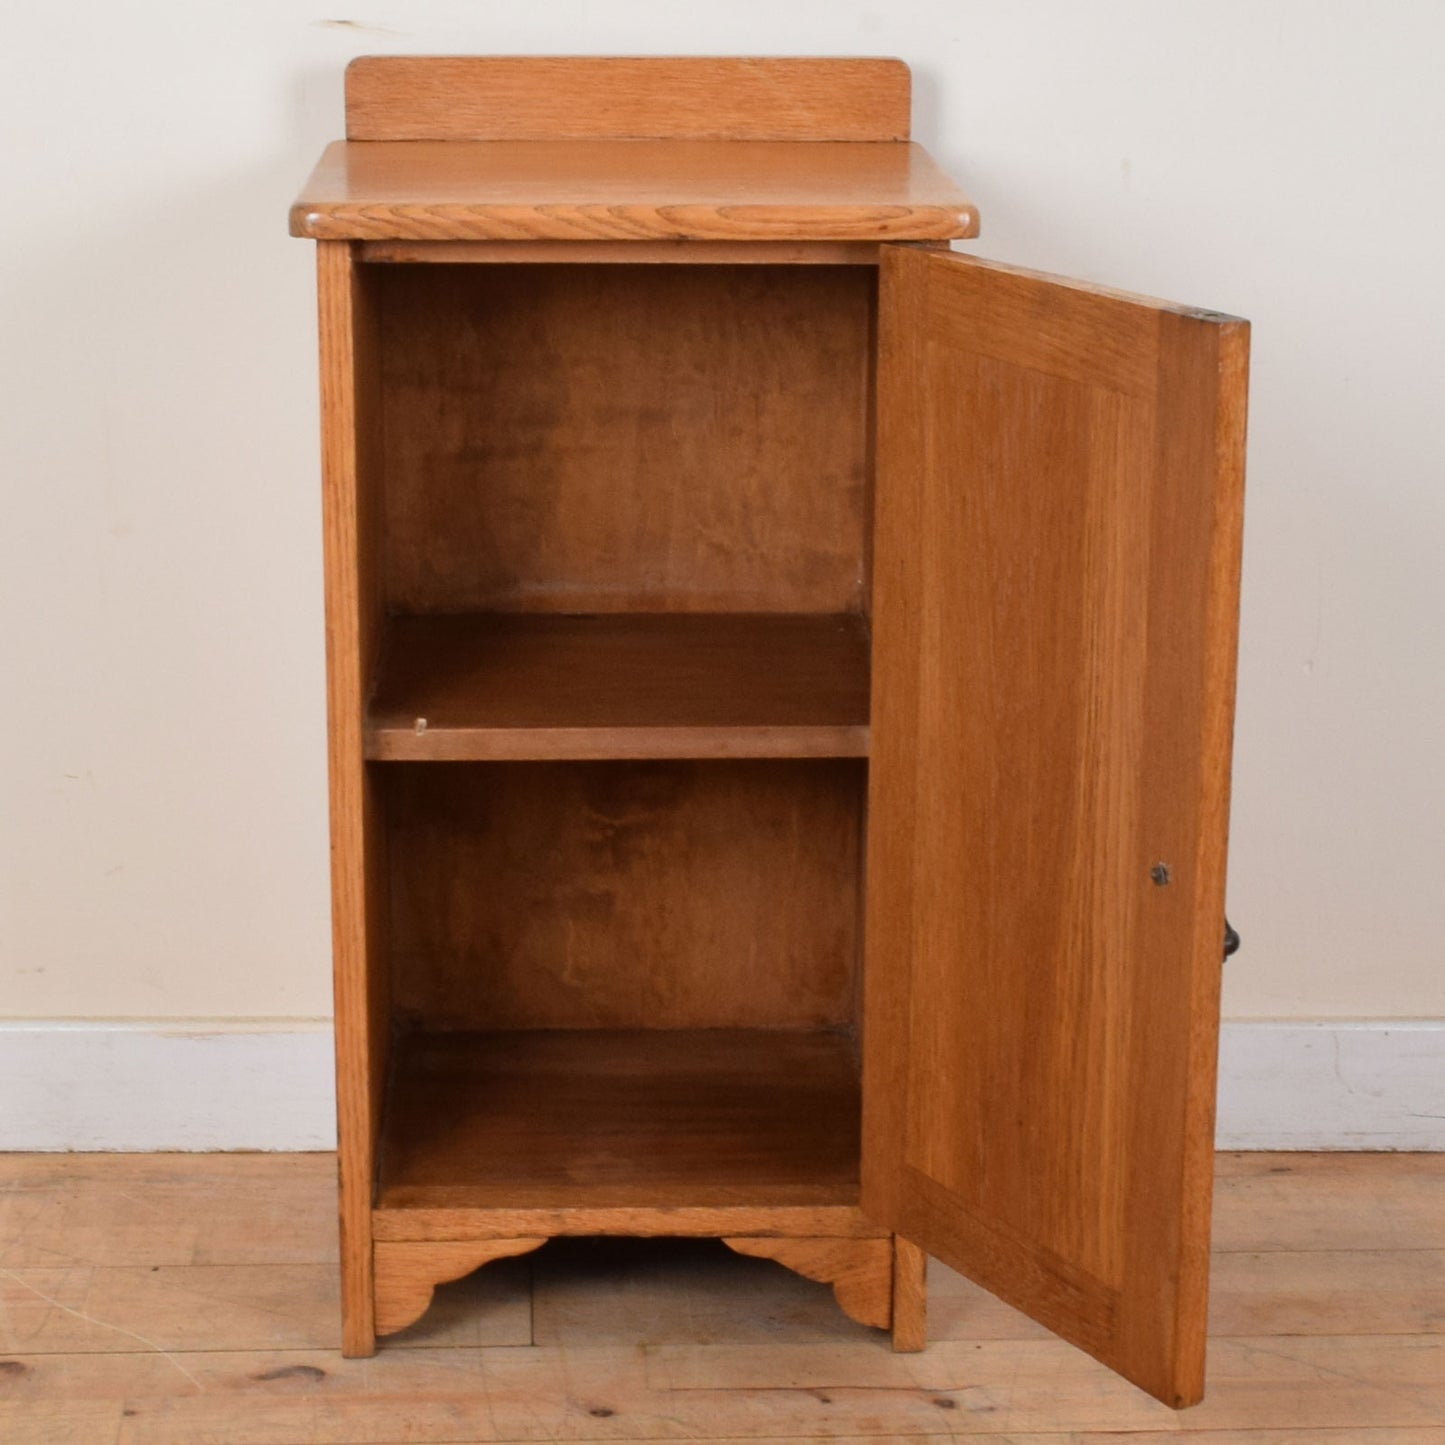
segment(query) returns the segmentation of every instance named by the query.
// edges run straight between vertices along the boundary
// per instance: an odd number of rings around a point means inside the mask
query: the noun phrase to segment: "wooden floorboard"
[[[1157,1445],[1186,1436],[1208,1445],[1445,1445],[1445,1156],[1221,1155],[1208,1393],[1202,1407],[1176,1415],[935,1262],[931,1272],[931,1347],[922,1355],[893,1355],[884,1337],[843,1318],[827,1288],[709,1241],[556,1241],[531,1257],[503,1262],[439,1290],[433,1311],[368,1361],[339,1358],[331,1156],[0,1156],[0,1440],[7,1445],[385,1445],[511,1441],[885,1441],[959,1437],[1002,1445]]]

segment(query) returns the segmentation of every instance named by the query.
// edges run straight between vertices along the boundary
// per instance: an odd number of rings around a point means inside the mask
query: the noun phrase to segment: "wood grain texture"
[[[1153,1402],[1060,1340],[940,1342],[924,1362],[868,1342],[820,1341],[701,1345],[651,1341],[589,1350],[570,1344],[538,1348],[404,1350],[372,1363],[339,1360],[329,1350],[182,1355],[178,1360],[141,1352],[19,1358],[0,1415],[8,1444],[65,1439],[171,1445],[223,1440],[226,1445],[350,1445],[357,1441],[533,1441],[539,1439],[655,1441],[763,1439],[851,1439],[871,1442],[917,1438],[1117,1444],[1197,1438],[1212,1445],[1211,1432],[1260,1432],[1242,1445],[1358,1445],[1372,1439],[1400,1445],[1438,1427],[1445,1387],[1445,1337],[1322,1337],[1303,1340],[1266,1335],[1222,1342],[1211,1401],[1171,1430]],[[107,1432],[94,1424],[104,1407],[111,1409]]]
[[[891,58],[460,56],[362,56],[352,61],[346,71],[346,126],[349,139],[380,141],[590,138],[631,139],[744,139],[760,141],[898,141],[909,136],[911,76],[906,63]]]
[[[842,613],[860,609],[865,542],[870,341],[876,279],[869,267],[393,266],[368,268],[381,304],[387,591],[394,612],[637,611]]]
[[[1240,603],[1250,327],[1243,320],[1202,312],[1166,309],[1160,313],[1158,404],[1153,460],[1163,495],[1155,505],[1149,545],[1159,560],[1149,579],[1150,651],[1160,656],[1144,719],[1148,749],[1140,782],[1147,797],[1159,800],[1159,842],[1178,849],[1184,864],[1171,870],[1170,888],[1192,884],[1174,919],[1162,908],[1145,909],[1139,944],[1142,959],[1172,958],[1189,991],[1172,1006],[1173,1046],[1182,1052],[1182,1126],[1163,1090],[1147,1090],[1136,1100],[1138,1137],[1169,1137],[1182,1132],[1173,1177],[1136,1170],[1137,1190],[1165,1178],[1181,1203],[1178,1218],[1165,1205],[1156,1225],[1179,1264],[1173,1324],[1180,1396],[1186,1402],[1203,1397],[1206,1348],[1221,979],[1214,938],[1224,915]],[[1140,1313],[1127,1321],[1136,1355],[1150,1348],[1150,1326]],[[1148,1060],[1140,1076],[1157,1083]],[[1175,612],[1182,594],[1191,608]]]
[[[583,1208],[600,1205],[825,1205],[854,1203],[857,1186],[858,1079],[849,1041],[827,1033],[759,1030],[670,1030],[618,1031],[590,1030],[415,1034],[398,1041],[380,1165],[379,1208]]]
[[[754,615],[489,615],[398,618],[390,621],[368,717],[366,752],[371,759],[420,761],[867,756],[868,638],[861,618]]]
[[[1226,1152],[1217,1155],[1217,1189],[1212,1234],[1215,1251],[1264,1253],[1282,1250],[1361,1251],[1387,1244],[1392,1249],[1445,1250],[1445,1154],[1299,1154]]]
[[[854,1023],[864,766],[844,761],[448,764],[389,768],[387,788],[395,1010],[400,1019],[433,1028],[849,1028]]]
[[[436,1286],[459,1279],[493,1260],[529,1253],[545,1244],[545,1237],[498,1239],[468,1242],[399,1242],[379,1241],[374,1245],[375,1332],[381,1336],[394,1334],[415,1323],[429,1309]]]
[[[144,1445],[279,1445],[353,1445],[357,1441],[520,1441],[540,1439],[684,1441],[851,1439],[871,1445],[902,1438],[981,1439],[1000,1445],[1080,1445],[1199,1440],[1209,1445],[1374,1445],[1437,1444],[1445,1385],[1445,1337],[1282,1337],[1262,1336],[1220,1342],[1210,1402],[1172,1428],[1153,1402],[1062,1341],[941,1342],[923,1360],[886,1351],[878,1340],[625,1345],[585,1350],[567,1346],[389,1351],[377,1362],[341,1361],[330,1351],[200,1353],[170,1357],[147,1351],[17,1358],[0,1412],[7,1445],[67,1440]]]
[[[605,265],[879,265],[879,242],[696,241],[434,241],[357,241],[358,259],[367,264],[512,264],[525,263]],[[916,242],[918,246],[946,248],[947,242]]]
[[[934,1342],[924,1357],[895,1356],[842,1317],[820,1285],[696,1241],[571,1242],[441,1288],[425,1320],[368,1362],[337,1357],[333,1155],[0,1155],[0,1437],[9,1445],[197,1445],[332,1445],[426,1439],[479,1443],[562,1435],[575,1440],[791,1440],[974,1439],[994,1445],[1166,1445],[1441,1445],[1445,1440],[1445,1352],[1440,1303],[1445,1155],[1220,1155],[1217,1224],[1230,1246],[1216,1258],[1209,1394],[1203,1406],[1177,1416],[937,1264],[931,1282]],[[526,1277],[534,1272],[536,1346],[528,1346]],[[446,1314],[457,1328],[427,1333]]]
[[[1246,327],[1213,315],[1160,307],[958,257],[889,252],[883,266],[866,989],[864,1203],[869,1212],[1176,1406],[1202,1393],[1214,1077],[1238,554]],[[1150,881],[1158,863],[1170,869],[1167,887]]]
[[[254,1265],[335,1263],[337,1257],[333,1154],[0,1154],[0,1262],[6,1269],[89,1266],[119,1268],[179,1265]],[[1445,1154],[1221,1153],[1216,1156],[1215,1255],[1328,1254],[1355,1259],[1387,1246],[1395,1254],[1445,1255]],[[832,1236],[856,1232],[841,1221],[858,1213],[832,1209],[797,1219],[795,1233]],[[767,1232],[759,1228],[714,1226],[706,1219],[679,1232],[712,1235]],[[552,1222],[513,1226],[512,1235],[559,1233]]]
[[[892,1319],[893,1247],[889,1238],[868,1239],[794,1238],[729,1236],[722,1242],[737,1253],[773,1260],[810,1279],[831,1285],[839,1307],[851,1318],[864,1325],[887,1330]]]
[[[281,1264],[213,1265],[140,1264],[108,1267],[74,1263],[38,1268],[0,1268],[0,1354],[87,1353],[134,1346],[138,1335],[159,1350],[337,1348],[340,1342],[340,1303],[336,1263],[305,1264],[293,1261]],[[330,1189],[315,1191],[335,1217],[334,1179]],[[164,1245],[154,1251],[164,1257]]]
[[[337,141],[326,149],[289,213],[291,234],[321,240],[498,241],[823,241],[864,242],[962,239],[978,234],[978,213],[970,200],[915,143],[833,143],[685,140],[480,141]]]
[[[0,1265],[9,1270],[79,1265],[116,1268],[208,1265],[335,1264],[337,1259],[336,1160],[332,1154],[263,1155],[259,1154],[0,1154]]]
[[[341,1338],[339,1282],[336,1264],[254,1263],[235,1265],[140,1264],[122,1267],[70,1266],[0,1271],[0,1354],[90,1353],[134,1348],[139,1340],[166,1352],[272,1350],[339,1350]],[[464,1290],[445,1291],[423,1330],[409,1331],[391,1344],[402,1349],[431,1344],[522,1346],[531,1343],[529,1283],[525,1269],[501,1267]],[[334,1166],[330,1186],[313,1194],[335,1216]]]
[[[768,1391],[821,1392],[829,1403],[776,1432],[789,1439],[821,1430],[842,1431],[850,1413],[855,1434],[864,1420],[907,1438],[914,1424],[954,1439],[1006,1425],[1013,1431],[1097,1432],[1168,1431],[1174,1440],[1192,1429],[1277,1429],[1363,1426],[1408,1428],[1438,1425],[1445,1396],[1445,1336],[1402,1341],[1381,1337],[1291,1339],[1265,1336],[1219,1342],[1212,1363],[1211,1399],[1172,1428],[1157,1402],[1060,1340],[936,1343],[923,1358],[876,1349],[867,1360],[855,1349],[842,1358],[836,1345],[776,1351],[766,1345],[721,1347],[704,1353],[665,1345],[646,1355],[651,1378],[667,1381],[669,1397],[681,1403],[697,1392],[715,1409],[730,1400],[749,1407],[740,1420],[755,1419],[759,1396]],[[1343,1378],[1331,1382],[1332,1361]],[[726,1428],[715,1413],[712,1431]],[[938,1407],[940,1395],[953,1403]]]
[[[910,1241],[895,1235],[893,1241],[894,1250],[892,1287],[893,1295],[891,1328],[893,1349],[897,1352],[910,1353],[925,1350],[928,1339],[928,1298],[927,1255]]]
[[[379,1209],[372,1216],[375,1239],[469,1241],[540,1233],[552,1238],[568,1236],[718,1238],[733,1234],[844,1238],[880,1238],[888,1235],[851,1203],[815,1204],[715,1204],[637,1203],[637,1191],[627,1185],[594,1187],[585,1205],[527,1207],[443,1208],[411,1207]],[[837,1198],[851,1198],[856,1190],[839,1189]]]
[[[1445,1332],[1445,1251],[1407,1249],[1314,1250],[1280,1249],[1254,1252],[1216,1250],[1212,1256],[1209,1331],[1211,1339],[1249,1335],[1312,1336],[1331,1334],[1347,1322],[1351,1329],[1376,1333],[1429,1334]],[[930,1332],[934,1339],[1047,1339],[1046,1329],[942,1264],[935,1264],[930,1276]]]
[[[332,906],[344,1339],[347,1354],[366,1355],[373,1347],[370,1210],[390,1018],[387,965],[384,837],[378,824],[375,788],[364,761],[363,728],[366,697],[378,656],[384,603],[380,570],[380,499],[378,493],[375,387],[379,377],[374,309],[347,243],[324,243],[318,246],[318,273]]]

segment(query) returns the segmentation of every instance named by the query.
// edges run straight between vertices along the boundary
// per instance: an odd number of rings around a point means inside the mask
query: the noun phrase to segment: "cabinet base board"
[[[737,1253],[772,1260],[812,1280],[830,1284],[839,1306],[850,1318],[865,1325],[887,1330],[892,1323],[893,1247],[890,1239],[861,1239],[746,1237],[725,1237],[722,1242]]]
[[[925,1342],[925,1255],[912,1244],[890,1235],[812,1236],[789,1234],[724,1234],[720,1240],[736,1253],[774,1261],[805,1277],[831,1286],[837,1303],[847,1316],[866,1326],[891,1331],[895,1351],[921,1350]],[[495,1260],[530,1253],[548,1242],[545,1234],[446,1240],[377,1240],[372,1248],[374,1330],[364,1338],[348,1335],[345,1355],[360,1356],[374,1354],[376,1338],[396,1334],[420,1320],[430,1306],[437,1286],[462,1277]],[[719,1211],[739,1218],[744,1211]],[[768,1214],[754,1209],[753,1216]]]
[[[470,1243],[382,1242],[374,1245],[373,1262],[375,1333],[382,1336],[398,1332],[419,1320],[431,1303],[436,1286],[462,1277],[491,1261],[530,1252],[547,1242],[539,1238],[494,1239]]]
[[[379,1209],[372,1213],[372,1236],[375,1241],[472,1243],[537,1236],[724,1237],[733,1235],[873,1239],[890,1237],[853,1205],[738,1205],[587,1207],[496,1209]]]

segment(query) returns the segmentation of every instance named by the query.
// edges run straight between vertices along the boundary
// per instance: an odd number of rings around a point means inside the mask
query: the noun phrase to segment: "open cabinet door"
[[[1230,318],[1133,298],[942,252],[885,247],[880,286],[879,404],[864,1052],[863,1206],[867,1212],[1173,1406],[1195,1403],[1203,1393],[1215,1082],[1241,517],[1248,326]]]

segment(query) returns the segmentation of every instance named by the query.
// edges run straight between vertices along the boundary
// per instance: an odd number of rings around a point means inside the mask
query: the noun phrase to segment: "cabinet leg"
[[[343,1218],[340,1255],[342,1326],[342,1355],[347,1358],[369,1357],[376,1353],[376,1335],[374,1317],[374,1285],[372,1267],[372,1243],[369,1237],[348,1232]]]
[[[899,1236],[894,1236],[893,1249],[892,1346],[895,1352],[916,1352],[924,1349],[927,1342],[927,1324],[926,1253],[911,1242]]]
[[[365,1358],[375,1355],[377,1347],[375,1333],[368,1322],[358,1317],[358,1312],[343,1303],[342,1318],[342,1354],[344,1358]]]

